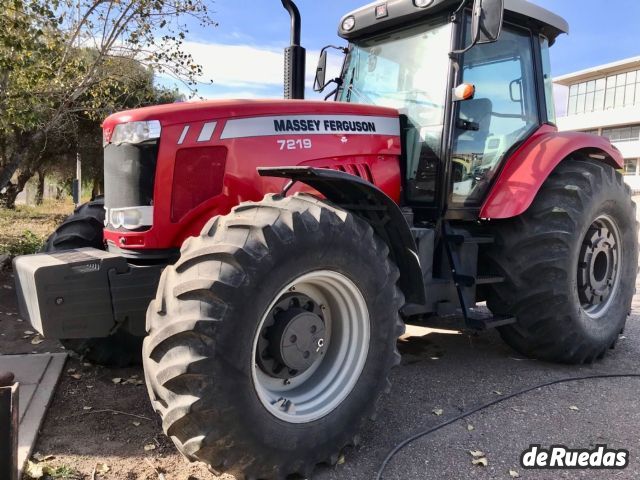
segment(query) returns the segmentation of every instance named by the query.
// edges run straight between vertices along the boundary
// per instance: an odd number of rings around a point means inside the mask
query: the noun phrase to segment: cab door
[[[537,90],[536,61],[532,33],[528,30],[505,24],[499,40],[495,43],[478,45],[464,54],[461,69],[461,82],[475,84],[476,92],[474,99],[459,102],[456,108],[452,133],[451,166],[451,191],[449,201],[449,210],[477,208],[482,202],[495,175],[509,152],[534,132],[541,125]]]

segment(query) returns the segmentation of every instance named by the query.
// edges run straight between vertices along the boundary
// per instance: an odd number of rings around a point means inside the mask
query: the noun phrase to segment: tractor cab
[[[544,124],[555,122],[549,55],[549,48],[559,35],[568,31],[568,25],[562,18],[524,0],[478,1],[469,9],[459,8],[468,2],[396,0],[371,4],[346,15],[340,23],[339,34],[350,42],[335,97],[339,102],[360,103],[396,108],[402,115],[404,202],[415,208],[419,218],[436,220],[447,205],[450,217],[476,218],[492,183],[506,158]],[[318,71],[324,72],[326,59],[324,54]],[[320,78],[319,91],[325,82]]]

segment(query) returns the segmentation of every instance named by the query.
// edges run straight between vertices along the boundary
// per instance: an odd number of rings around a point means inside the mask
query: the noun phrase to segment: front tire
[[[486,304],[496,314],[517,316],[517,324],[500,328],[501,337],[517,351],[528,356],[566,363],[590,363],[604,355],[609,348],[613,348],[630,312],[638,265],[638,244],[635,206],[621,175],[608,165],[585,158],[564,160],[547,179],[530,208],[518,218],[497,222],[493,230],[498,243],[488,254],[489,269],[505,277],[505,283],[492,286]]]
[[[105,249],[103,234],[105,216],[104,199],[100,197],[78,207],[58,228],[47,240],[43,249],[45,253],[50,253],[81,248],[93,248],[101,250]],[[74,351],[90,362],[100,365],[119,367],[141,364],[142,337],[136,336],[121,329],[110,336],[102,338],[76,339],[60,339],[61,344],[68,350]]]
[[[204,462],[213,469],[256,478],[283,478],[292,474],[309,475],[317,463],[335,463],[343,446],[357,444],[357,435],[366,420],[374,414],[376,401],[389,384],[387,379],[392,366],[400,363],[395,341],[405,330],[398,313],[404,299],[396,285],[400,273],[388,257],[387,247],[365,221],[305,194],[286,198],[267,196],[261,203],[247,203],[235,208],[229,215],[211,220],[198,238],[189,239],[183,246],[179,263],[164,270],[156,300],[149,306],[143,356],[146,380],[153,405],[162,418],[164,431],[187,458]]]

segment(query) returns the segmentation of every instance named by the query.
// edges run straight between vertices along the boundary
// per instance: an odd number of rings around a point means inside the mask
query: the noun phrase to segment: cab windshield
[[[432,201],[435,197],[437,167],[440,163],[449,63],[449,54],[452,43],[452,24],[441,20],[358,42],[352,45],[345,64],[344,79],[338,99],[339,101],[374,105],[395,108],[408,117],[409,128],[407,139],[407,180],[420,194],[422,201]],[[419,166],[425,161],[434,167],[432,172]]]

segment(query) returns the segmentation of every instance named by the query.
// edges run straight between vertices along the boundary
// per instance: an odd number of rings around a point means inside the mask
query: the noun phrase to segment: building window
[[[640,70],[637,70],[579,83],[569,87],[568,116],[636,105],[640,105]]]
[[[630,126],[620,127],[613,128],[603,129],[602,136],[607,138],[613,143],[629,142],[640,141],[640,125],[634,125]]]
[[[638,167],[638,159],[625,159],[624,175],[638,175],[639,170]]]

